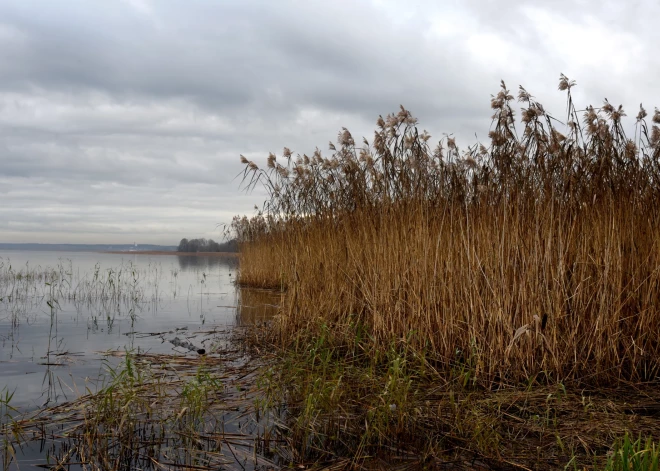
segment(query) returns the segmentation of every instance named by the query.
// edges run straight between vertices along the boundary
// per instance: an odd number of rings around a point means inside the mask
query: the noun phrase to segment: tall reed
[[[327,158],[318,149],[311,155],[294,156],[286,147],[281,158],[271,154],[264,169],[243,157],[245,182],[251,187],[262,183],[270,196],[254,218],[235,218],[233,226],[241,246],[240,284],[287,290],[276,327],[277,337],[287,346],[327,328],[346,355],[365,348],[386,350],[395,342],[425,353],[439,370],[469,361],[479,383],[486,386],[530,380],[606,383],[656,378],[660,364],[660,344],[657,333],[660,315],[660,111],[656,109],[650,124],[645,110],[640,107],[633,138],[627,137],[622,122],[625,112],[605,101],[602,107],[577,111],[571,92],[576,83],[561,75],[558,88],[568,96],[564,124],[551,116],[522,86],[519,90],[521,124],[516,128],[514,98],[502,81],[500,93],[492,97],[493,120],[489,147],[479,144],[461,150],[450,136],[432,147],[430,134],[417,128],[417,121],[403,106],[398,113],[379,118],[373,140],[357,144],[348,130],[342,129]],[[359,344],[355,342],[356,325],[369,334]]]

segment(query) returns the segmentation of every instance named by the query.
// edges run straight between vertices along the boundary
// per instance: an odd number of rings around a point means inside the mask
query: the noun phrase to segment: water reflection
[[[259,324],[270,320],[275,316],[282,301],[283,293],[269,290],[241,288],[238,291],[237,316],[237,325]]]
[[[175,256],[157,256],[129,254],[0,252],[0,392],[4,387],[16,392],[12,404],[24,411],[61,402],[75,390],[84,391],[103,372],[104,350],[132,350],[171,353],[174,345],[151,333],[185,330],[192,336],[213,326],[228,326],[236,323],[237,293],[233,283],[238,265],[237,257]]]
[[[115,357],[101,352],[131,351],[144,355],[180,355],[197,358],[197,350],[203,348],[210,359],[225,340],[217,337],[216,332],[230,333],[232,325],[263,324],[275,316],[282,301],[282,292],[238,288],[235,284],[238,267],[237,257],[192,256],[186,255],[154,257],[139,255],[71,254],[64,260],[61,255],[23,254],[23,260],[15,256],[11,262],[0,253],[0,392],[16,392],[12,404],[22,412],[59,404],[102,386],[106,365],[115,365]],[[18,470],[20,464],[42,459],[47,450],[27,444],[9,470]]]
[[[204,269],[224,267],[230,270],[236,270],[238,267],[238,256],[207,256],[185,255],[177,255],[177,257],[180,269],[184,270],[197,269]]]
[[[176,255],[155,257],[141,255],[12,253],[12,260],[0,253],[0,388],[10,385],[17,390],[16,404],[26,410],[67,400],[63,393],[75,389],[74,382],[83,390],[87,387],[87,378],[96,378],[102,369],[102,351],[123,349],[170,353],[173,347],[169,342],[149,333],[175,331],[186,328],[191,335],[210,326],[260,324],[274,318],[283,294],[270,291],[238,288],[234,285],[238,269],[238,257]]]

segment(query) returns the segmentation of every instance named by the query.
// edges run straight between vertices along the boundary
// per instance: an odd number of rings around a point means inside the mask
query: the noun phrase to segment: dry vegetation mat
[[[108,368],[108,380],[94,393],[81,391],[78,399],[26,415],[8,414],[4,417],[0,434],[4,439],[2,446],[6,468],[13,461],[20,463],[21,450],[37,441],[46,451],[44,460],[36,465],[49,469],[119,470],[130,469],[184,469],[188,470],[221,469],[280,469],[270,458],[276,457],[278,439],[271,439],[271,425],[259,417],[260,390],[256,385],[255,374],[266,358],[254,359],[235,341],[230,341],[225,337],[209,355],[168,355],[128,352],[108,352],[121,360],[118,366]],[[241,335],[237,330],[232,336]]]
[[[585,387],[577,384],[549,383],[532,380],[526,385],[502,385],[496,389],[486,389],[475,382],[473,365],[457,361],[448,373],[417,353],[404,343],[392,344],[384,354],[367,350],[369,342],[364,342],[362,354],[353,354],[329,342],[332,337],[323,334],[297,349],[270,344],[273,332],[265,331],[260,338],[249,338],[261,349],[276,352],[275,358],[259,374],[264,410],[273,415],[287,445],[288,462],[318,469],[468,469],[495,470],[534,469],[657,470],[660,458],[660,389],[657,384],[621,384],[616,387]]]
[[[368,355],[350,356],[328,344],[323,337],[306,346],[303,353],[273,345],[272,329],[268,323],[259,327],[239,328],[222,336],[210,354],[200,355],[132,353],[116,351],[107,353],[121,361],[116,367],[108,367],[109,378],[97,392],[81,392],[79,399],[24,415],[12,414],[7,400],[0,431],[5,469],[15,462],[24,467],[23,451],[38,444],[44,456],[33,463],[45,469],[117,470],[130,469],[175,470],[254,469],[258,470],[303,469],[326,470],[357,469],[472,469],[491,470],[524,469],[657,469],[660,452],[657,448],[660,395],[659,388],[571,389],[561,384],[503,388],[490,392],[474,385],[468,365],[457,365],[450,378],[440,373],[431,365],[394,344],[384,357]],[[624,457],[637,467],[626,466]]]
[[[299,453],[307,458],[347,457],[356,467],[362,458],[403,449],[415,456],[436,456],[457,446],[514,467],[605,466],[607,450],[637,449],[639,457],[658,452],[644,437],[659,440],[653,418],[639,412],[656,408],[656,392],[660,361],[660,158],[660,110],[650,118],[641,106],[630,136],[626,132],[623,109],[605,101],[601,107],[576,108],[572,93],[575,83],[562,75],[558,87],[566,96],[566,114],[557,120],[521,86],[516,99],[504,84],[490,102],[494,113],[488,144],[479,143],[461,150],[451,135],[434,144],[407,109],[378,120],[373,139],[359,142],[344,128],[326,156],[318,149],[311,155],[296,155],[286,147],[281,158],[271,154],[263,168],[242,156],[247,187],[262,184],[269,196],[261,211],[252,218],[236,218],[232,226],[240,243],[240,284],[286,292],[270,338],[289,363],[285,378],[274,372],[272,390],[288,398]]]

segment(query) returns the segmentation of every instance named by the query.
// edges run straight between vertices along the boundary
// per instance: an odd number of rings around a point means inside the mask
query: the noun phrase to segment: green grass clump
[[[612,454],[608,460],[605,471],[658,471],[660,468],[660,450],[657,444],[649,438],[643,441],[641,437],[633,441],[627,433],[623,439],[616,442],[612,450]]]

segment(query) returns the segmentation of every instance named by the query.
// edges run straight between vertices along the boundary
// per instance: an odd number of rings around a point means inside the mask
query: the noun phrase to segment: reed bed
[[[232,227],[240,243],[240,285],[281,291],[280,309],[269,329],[255,343],[261,350],[277,352],[277,364],[261,375],[270,403],[282,408],[290,448],[296,458],[351,469],[658,469],[658,383],[660,344],[656,333],[660,318],[660,110],[650,117],[640,105],[632,137],[625,134],[623,108],[608,103],[579,110],[573,101],[574,82],[561,75],[558,89],[566,95],[566,114],[557,120],[521,86],[515,99],[504,83],[490,102],[494,114],[488,143],[461,148],[450,135],[435,144],[406,108],[379,120],[372,140],[359,142],[344,128],[326,156],[318,148],[310,155],[296,155],[286,147],[281,156],[269,155],[265,167],[243,157],[245,186],[263,185],[269,196],[255,217],[235,217]]]
[[[649,121],[642,107],[636,117],[635,136],[626,136],[623,124],[624,110],[605,101],[601,108],[576,109],[571,92],[576,83],[561,75],[559,87],[567,96],[567,109],[562,121],[554,118],[522,86],[519,90],[521,125],[515,126],[516,101],[504,84],[490,102],[494,112],[488,147],[478,143],[461,151],[453,138],[447,136],[432,148],[430,136],[403,106],[398,113],[379,118],[373,140],[358,145],[348,130],[343,129],[327,158],[318,149],[311,155],[296,156],[287,148],[281,157],[270,154],[265,169],[242,157],[248,187],[262,184],[270,195],[260,212],[252,218],[236,218],[232,226],[241,243],[240,284],[287,291],[275,329],[281,345],[301,345],[324,329],[344,355],[360,355],[364,350],[385,352],[393,342],[422,353],[445,373],[464,361],[474,365],[474,383],[489,388],[537,381],[545,383],[569,382],[605,386],[622,382],[655,380],[660,364],[660,345],[656,332],[660,317],[660,121],[658,109]]]

